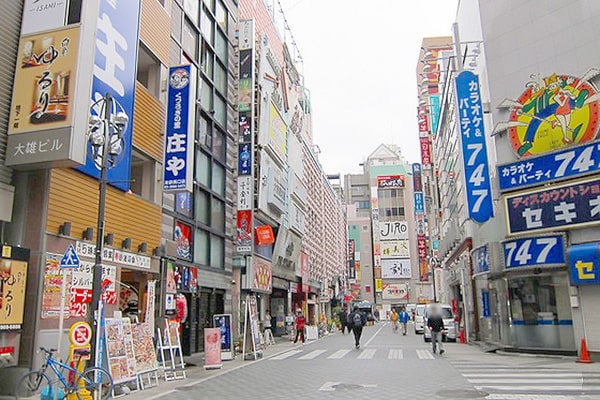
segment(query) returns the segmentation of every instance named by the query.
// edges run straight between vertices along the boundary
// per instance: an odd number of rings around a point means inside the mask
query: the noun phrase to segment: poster
[[[153,339],[153,331],[152,326],[154,326],[147,323],[132,324],[132,330],[133,344],[135,351],[135,361],[138,374],[150,371],[157,370],[158,364]]]
[[[27,272],[27,262],[7,259],[0,259],[0,293],[2,297],[0,299],[0,327],[11,329],[18,329],[23,322],[23,318]]]
[[[174,234],[174,240],[176,244],[176,253],[177,257],[188,260],[191,260],[191,256],[192,232],[191,226],[180,221],[176,221],[175,225]]]
[[[63,276],[60,266],[60,261],[63,254],[46,253],[46,257],[44,269],[42,303],[41,319],[58,318],[61,310],[60,301],[61,303],[61,288]],[[63,308],[65,312],[65,318],[69,317],[70,303],[67,295]],[[65,275],[67,280],[67,294],[70,290],[70,271],[66,271]]]
[[[220,368],[222,364],[221,361],[221,345],[220,328],[205,328],[204,333],[205,364],[204,365],[205,368]]]
[[[221,360],[229,360],[233,359],[233,344],[231,335],[232,331],[231,322],[232,324],[232,318],[231,314],[215,314],[213,317],[213,327],[220,329],[221,353]]]
[[[237,210],[237,234],[236,238],[237,250],[238,253],[251,252],[252,250],[253,239],[252,224],[252,210]]]
[[[257,292],[271,293],[272,289],[272,266],[270,261],[254,256],[252,259],[252,277],[251,290]]]
[[[129,324],[125,327],[123,318],[106,318],[105,321],[106,342],[109,371],[115,383],[127,382],[136,379],[135,358],[133,351],[133,344],[131,336],[131,325]],[[126,341],[126,334],[131,338]]]

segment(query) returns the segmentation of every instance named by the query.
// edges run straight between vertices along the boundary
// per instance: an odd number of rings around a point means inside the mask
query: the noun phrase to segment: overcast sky
[[[311,92],[313,116],[314,140],[322,152],[319,157],[327,173],[357,173],[360,169],[359,164],[381,143],[393,143],[401,146],[403,153],[410,162],[420,162],[416,116],[417,94],[415,73],[422,37],[450,35],[458,0],[280,0],[292,32],[304,61],[303,68],[306,86]]]

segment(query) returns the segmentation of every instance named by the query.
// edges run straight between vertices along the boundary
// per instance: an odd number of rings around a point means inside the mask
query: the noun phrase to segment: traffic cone
[[[576,361],[576,362],[581,363],[592,363],[595,362],[591,360],[587,347],[586,341],[585,338],[582,338],[581,343],[580,357]]]

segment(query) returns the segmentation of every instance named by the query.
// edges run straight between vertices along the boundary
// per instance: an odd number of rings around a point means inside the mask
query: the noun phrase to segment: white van
[[[420,334],[424,333],[424,321],[425,323],[424,317],[424,313],[427,305],[423,304],[418,304],[415,309],[415,313],[414,326],[415,334]]]
[[[428,316],[431,312],[432,307],[436,306],[441,314],[444,324],[443,341],[456,341],[457,336],[456,332],[456,328],[451,306],[444,304],[430,304],[425,307],[423,315],[424,327],[425,325],[424,334],[424,342],[431,342],[431,331],[426,327],[427,323]]]

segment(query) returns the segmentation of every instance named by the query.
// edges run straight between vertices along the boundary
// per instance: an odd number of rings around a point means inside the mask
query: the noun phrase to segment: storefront
[[[290,311],[291,301],[288,301],[288,296],[289,282],[282,279],[274,277],[273,280],[273,290],[270,297],[270,311],[272,331],[275,336],[281,336],[286,334],[285,326],[285,317]]]

